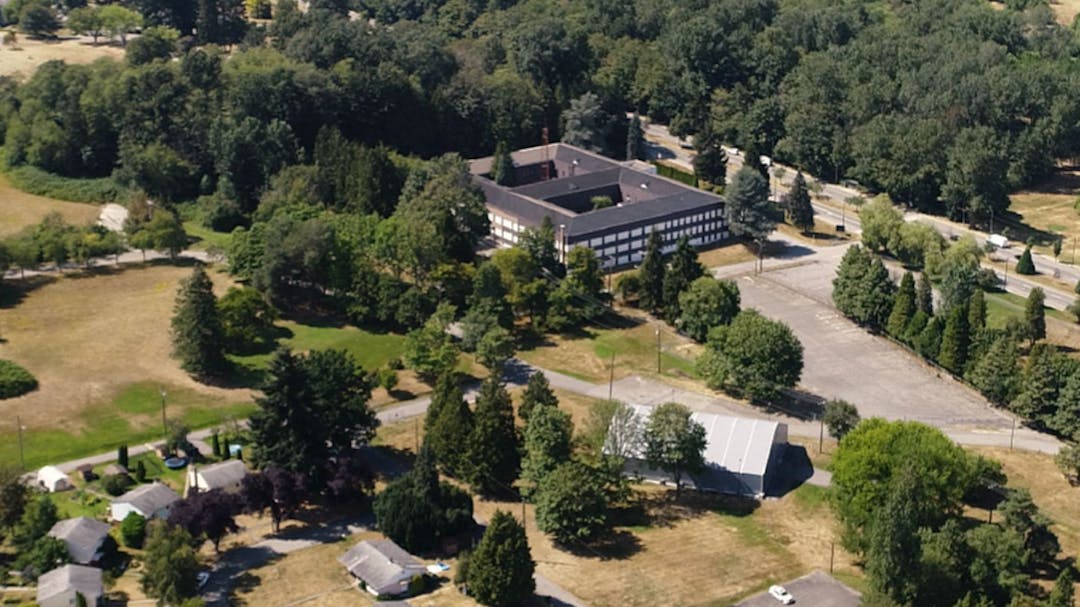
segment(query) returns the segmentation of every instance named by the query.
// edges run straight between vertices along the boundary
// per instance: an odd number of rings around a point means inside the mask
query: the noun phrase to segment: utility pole
[[[163,431],[163,448],[166,453],[168,450],[168,434],[166,416],[166,399],[167,393],[164,388],[160,388],[161,402],[161,412]]]
[[[1004,270],[1004,286],[1007,287],[1008,269],[1009,260],[1007,257],[1003,260]]]
[[[823,412],[820,419],[819,436],[819,454],[823,453],[823,447],[824,425],[824,414]]]
[[[1014,416],[1010,437],[1010,451],[1012,451],[1014,447],[1014,441],[1016,426],[1016,419]]]
[[[831,542],[830,555],[830,574],[832,574],[834,569],[835,547],[835,541]]]
[[[414,420],[414,445],[415,453],[419,454],[420,447],[419,430],[419,415]]]
[[[657,342],[656,349],[657,374],[661,374],[662,371],[661,366],[661,331],[659,323],[655,330]]]
[[[613,400],[613,383],[614,379],[615,359],[615,354],[613,351],[611,359],[609,381],[609,396],[608,400]]]
[[[21,423],[21,416],[17,416],[18,441],[20,462],[20,470],[25,471],[26,469],[25,464],[23,434],[23,426]]]

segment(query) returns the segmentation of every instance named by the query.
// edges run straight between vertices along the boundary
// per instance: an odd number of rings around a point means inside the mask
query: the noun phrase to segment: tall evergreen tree
[[[945,326],[938,358],[939,364],[956,374],[962,373],[967,359],[967,352],[970,340],[970,334],[968,324],[968,311],[965,305],[959,305],[950,310]]]
[[[915,282],[911,272],[906,272],[903,277],[893,302],[893,306],[886,324],[887,333],[898,339],[903,339],[908,325],[916,311],[916,301]]]
[[[918,581],[912,573],[918,570],[921,551],[921,537],[919,533],[918,500],[918,484],[911,478],[915,473],[910,469],[904,469],[893,481],[894,488],[888,492],[884,506],[871,522],[867,531],[866,571],[872,588],[886,595],[899,605],[910,605],[914,603],[918,590]]]
[[[665,320],[673,325],[682,313],[679,303],[679,297],[689,286],[696,279],[704,275],[705,269],[699,261],[697,251],[690,245],[688,237],[684,236],[678,240],[676,248],[671,258],[671,265],[665,272],[662,287],[663,303]]]
[[[920,275],[917,285],[916,301],[918,310],[923,312],[928,316],[932,316],[934,312],[932,287],[929,278],[925,272]]]
[[[968,323],[972,336],[985,328],[987,311],[984,291],[981,289],[977,289],[968,304]]]
[[[505,141],[500,140],[496,145],[493,158],[492,171],[492,178],[497,184],[505,186],[513,186],[514,166],[509,147]]]
[[[1036,341],[1046,338],[1045,303],[1045,294],[1042,288],[1036,287],[1030,291],[1025,304],[1024,321],[1027,336],[1033,346]]]
[[[694,171],[697,176],[715,186],[724,187],[726,183],[727,161],[727,156],[719,136],[709,127],[695,135],[694,143],[697,153],[693,160]]]
[[[559,401],[551,388],[547,378],[542,371],[535,371],[529,378],[522,396],[522,401],[518,409],[518,415],[526,424],[533,411],[541,407],[556,407]]]
[[[469,481],[475,492],[485,496],[504,495],[509,492],[520,471],[520,438],[514,424],[512,402],[509,394],[497,378],[493,376],[484,381],[477,397],[474,417],[475,425],[468,445]]]
[[[570,458],[573,426],[569,415],[556,407],[541,407],[534,410],[527,423],[524,435],[524,458],[522,462],[521,478],[526,484],[524,491],[525,495],[531,495],[547,475]]]
[[[878,330],[884,327],[887,321],[893,305],[893,294],[896,288],[890,276],[881,259],[874,256],[859,292],[859,300],[857,320],[869,327]]]
[[[508,330],[512,328],[513,320],[513,312],[509,303],[508,294],[499,269],[494,263],[488,262],[480,265],[476,272],[473,282],[473,291],[468,300],[470,311],[487,314],[496,319],[499,325]]]
[[[1019,386],[1019,354],[1014,340],[1008,336],[1001,336],[994,340],[984,356],[974,364],[967,375],[967,380],[989,400],[993,403],[1000,406],[1006,405],[1016,397]]]
[[[1063,567],[1055,582],[1054,586],[1046,603],[1046,607],[1075,607],[1074,588],[1077,576],[1074,566],[1067,566]]]
[[[532,559],[524,529],[513,516],[501,510],[496,510],[480,542],[468,561],[466,580],[470,595],[482,604],[492,607],[508,607],[524,604],[535,590],[534,572],[535,564]]]
[[[858,315],[859,304],[866,274],[868,273],[871,261],[871,254],[860,245],[856,244],[848,248],[841,260],[837,270],[837,275],[833,282],[832,298],[838,310],[847,316],[854,318]]]
[[[179,359],[181,368],[196,377],[214,376],[224,371],[228,365],[224,355],[225,340],[211,281],[201,265],[196,265],[191,276],[183,281],[177,294],[171,326],[174,355]]]
[[[430,403],[426,411],[424,423],[425,435],[431,432],[442,410],[447,404],[459,398],[464,398],[455,378],[455,373],[451,370],[440,375],[437,380],[432,394]]]
[[[923,329],[914,341],[914,345],[916,350],[920,355],[929,360],[937,360],[940,350],[945,321],[939,316],[935,316],[928,319]]]
[[[627,160],[645,160],[646,147],[643,128],[640,117],[635,111],[630,119],[627,132],[626,157]]]
[[[1024,250],[1017,262],[1015,269],[1017,274],[1026,275],[1033,275],[1037,273],[1037,271],[1034,265],[1031,253],[1031,247],[1027,246]]]
[[[753,168],[744,165],[736,175],[727,191],[727,202],[725,210],[730,231],[734,236],[749,239],[758,245],[759,258],[763,257],[763,246],[768,236],[775,227],[775,222],[772,218],[769,187],[767,180]]]
[[[814,230],[814,212],[806,182],[801,171],[796,176],[787,200],[787,211],[788,219],[791,224],[805,233]]]
[[[654,312],[659,310],[663,304],[663,285],[666,268],[664,262],[662,250],[662,240],[659,232],[654,230],[650,233],[646,243],[645,254],[638,271],[641,284],[640,304],[643,309]]]
[[[1032,347],[1023,369],[1019,393],[1009,406],[1013,411],[1029,419],[1037,419],[1054,410],[1059,399],[1059,393],[1067,380],[1063,376],[1062,354],[1061,356],[1053,345],[1040,344]]]
[[[456,384],[449,394],[443,395],[444,401],[439,408],[435,420],[427,430],[425,436],[425,445],[429,446],[437,462],[446,474],[459,478],[467,474],[469,461],[466,457],[464,446],[468,445],[474,426],[473,414]]]

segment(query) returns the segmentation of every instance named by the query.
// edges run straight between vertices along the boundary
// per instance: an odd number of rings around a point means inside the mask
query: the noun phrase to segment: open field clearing
[[[13,47],[5,45],[0,51],[0,76],[14,76],[29,77],[43,63],[54,60],[61,60],[71,64],[88,64],[102,57],[109,57],[122,60],[125,51],[122,47],[104,44],[92,45],[89,38],[67,38],[53,41],[35,40],[27,37],[21,32],[17,32],[17,44]]]
[[[645,315],[635,310],[624,310],[626,321],[620,323],[621,328],[615,328],[609,316],[601,320],[608,328],[593,325],[577,334],[549,336],[541,345],[519,352],[519,357],[535,365],[587,381],[606,382],[610,376],[613,355],[616,379],[634,374],[657,375],[657,327],[660,326],[661,375],[680,378],[695,376],[694,361],[701,348],[690,340],[675,333],[667,326],[648,321]]]
[[[1004,225],[995,225],[995,230],[999,232],[1005,227],[1009,228],[1009,238],[1021,245],[1030,238],[1035,241],[1035,251],[1052,256],[1052,240],[1056,234],[1064,237],[1061,259],[1065,263],[1074,262],[1071,238],[1080,235],[1080,214],[1073,206],[1077,199],[1077,191],[1080,187],[1080,176],[1072,172],[1063,172],[1030,190],[1020,191],[1010,196],[1009,212],[1022,222],[1022,226],[1009,219]],[[1073,5],[1072,14],[1080,9],[1080,0],[1061,3]]]
[[[234,591],[239,604],[254,606],[286,605],[302,599],[311,598],[304,605],[323,607],[342,607],[360,605],[370,605],[374,602],[369,594],[356,588],[347,572],[336,560],[359,540],[380,537],[374,533],[363,533],[332,544],[326,544],[304,549],[272,561],[262,567],[248,571],[240,577],[241,585]]]
[[[1071,25],[1078,13],[1080,13],[1080,0],[1052,0],[1049,4],[1056,17],[1058,22],[1067,26]]]
[[[579,548],[576,554],[556,548],[536,527],[532,508],[527,508],[527,533],[538,571],[594,607],[672,605],[685,606],[728,605],[738,598],[761,590],[773,583],[795,577],[816,568],[828,569],[833,530],[832,516],[819,489],[805,487],[781,499],[761,502],[687,493],[678,504],[673,502],[673,494],[663,487],[647,485],[639,488],[643,512],[630,516],[627,525],[617,527],[612,542],[592,549]],[[497,508],[520,514],[520,503],[478,502],[476,508],[478,516],[487,521]],[[857,575],[847,555],[837,548],[835,565],[837,571]]]
[[[168,415],[197,428],[250,412],[250,390],[208,387],[190,379],[170,356],[169,325],[178,282],[191,273],[190,268],[164,265],[101,269],[62,277],[44,277],[8,285],[16,295],[0,309],[0,357],[17,361],[37,377],[41,387],[30,394],[0,403],[0,414],[13,421],[18,414],[28,430],[24,435],[28,466],[108,449],[122,443],[145,440],[160,433],[161,388],[165,390]],[[17,452],[14,422],[0,430],[0,456],[12,461]],[[230,281],[217,272],[210,272],[221,293]]]
[[[0,238],[16,233],[29,226],[37,224],[49,213],[59,212],[67,222],[78,225],[92,224],[97,220],[101,208],[96,205],[63,201],[27,193],[13,187],[7,175],[0,173]],[[0,49],[0,59],[5,58],[10,52]]]

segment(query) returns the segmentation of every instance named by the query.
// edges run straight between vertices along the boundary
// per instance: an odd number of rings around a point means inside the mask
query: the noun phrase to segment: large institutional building
[[[687,236],[692,245],[703,246],[725,239],[728,235],[724,217],[724,202],[721,197],[655,174],[655,167],[638,161],[619,162],[567,144],[556,143],[520,150],[511,154],[514,166],[508,185],[498,185],[492,178],[493,157],[471,161],[470,168],[474,180],[484,192],[494,240],[500,247],[514,246],[524,230],[538,226],[549,216],[556,231],[557,247],[562,258],[572,247],[580,245],[593,249],[604,267],[623,266],[639,263],[643,256],[647,237],[653,230],[661,233],[665,253],[672,250],[680,237]],[[597,198],[611,202],[609,207],[593,208]]]

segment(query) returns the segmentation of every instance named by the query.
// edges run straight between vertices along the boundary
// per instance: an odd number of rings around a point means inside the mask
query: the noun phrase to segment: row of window
[[[723,223],[720,210],[713,209],[702,213],[657,223],[652,225],[635,228],[631,230],[608,234],[601,237],[596,237],[589,240],[588,245],[593,249],[619,241],[646,236],[653,231],[666,232],[665,237],[671,239],[672,230],[680,227],[696,225],[710,220],[722,220],[719,222],[711,222],[705,225],[718,225]]]

